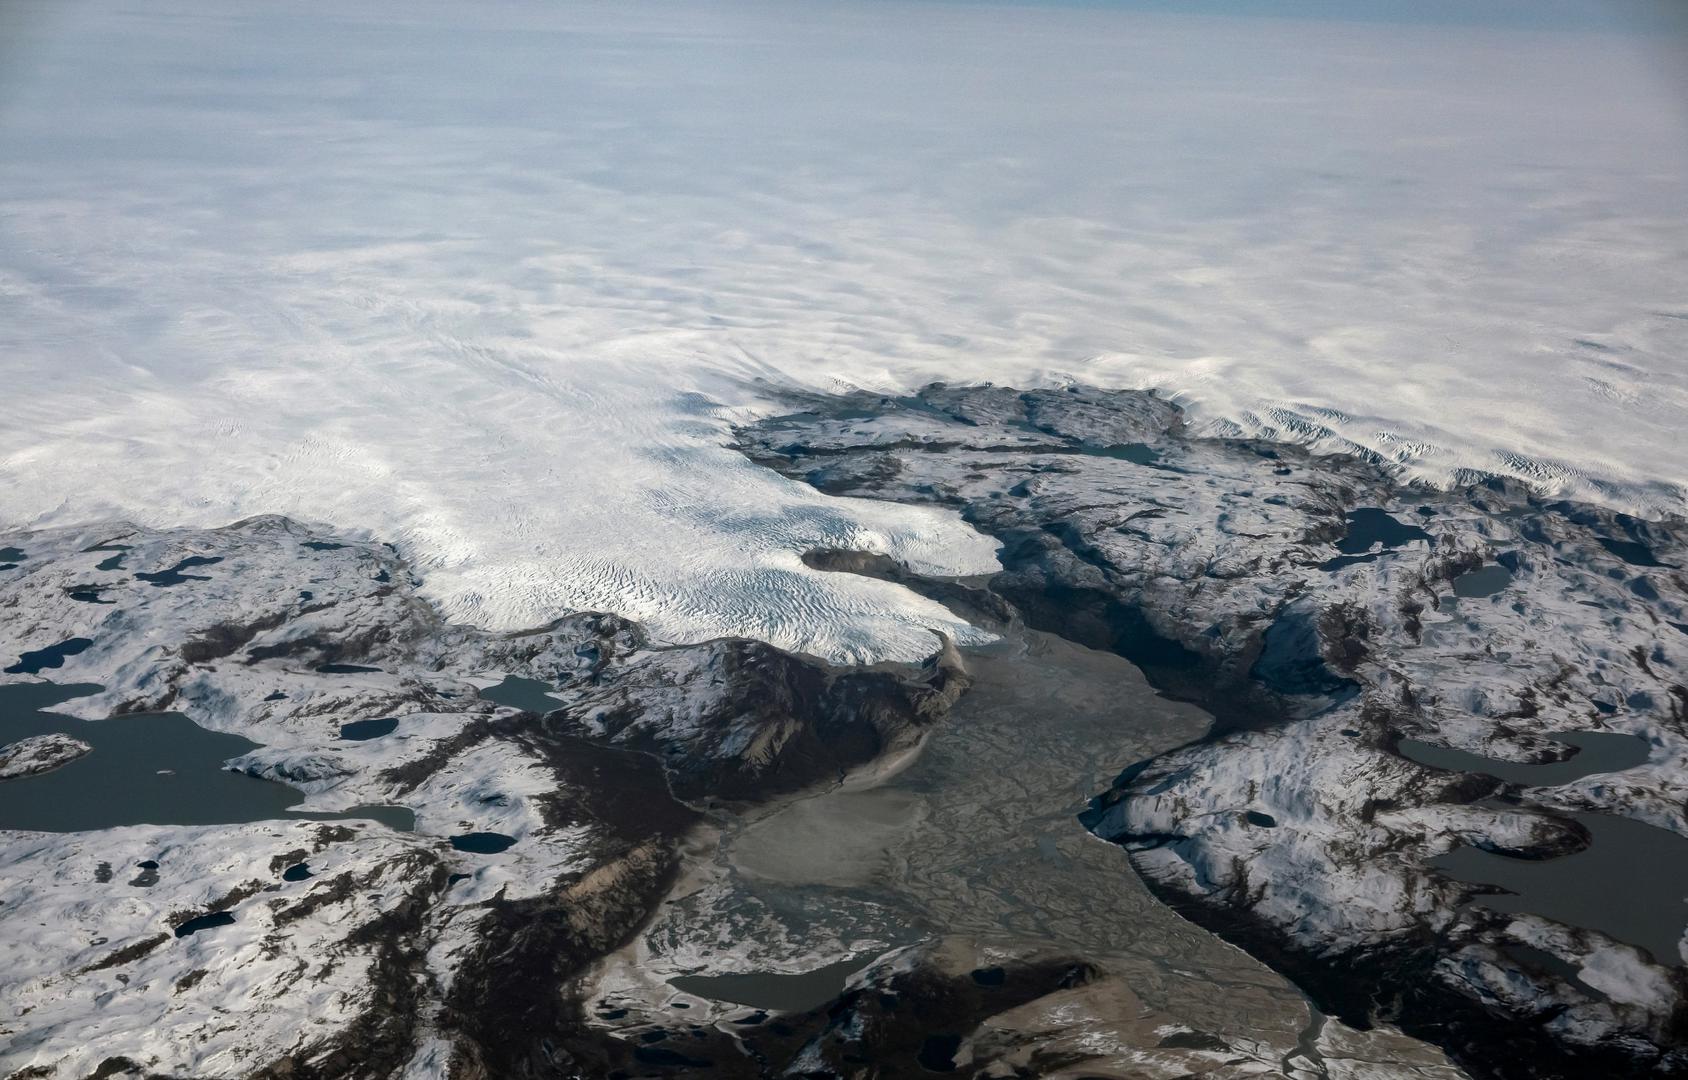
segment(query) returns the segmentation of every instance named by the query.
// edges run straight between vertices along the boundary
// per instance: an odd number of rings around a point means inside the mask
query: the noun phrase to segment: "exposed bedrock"
[[[92,747],[84,741],[62,734],[47,734],[20,739],[0,747],[0,780],[39,774],[59,768],[90,752]]]
[[[1162,900],[1296,979],[1324,1009],[1355,1025],[1384,1020],[1443,1047],[1474,1072],[1497,1077],[1688,1075],[1688,1019],[1678,920],[1665,931],[1604,914],[1547,919],[1524,900],[1453,876],[1462,857],[1570,869],[1606,844],[1604,821],[1661,829],[1631,879],[1598,887],[1649,895],[1651,912],[1680,912],[1684,892],[1644,867],[1688,836],[1688,578],[1688,530],[1680,520],[1643,521],[1592,506],[1547,501],[1516,485],[1484,476],[1453,492],[1406,485],[1373,455],[1314,455],[1296,446],[1190,436],[1175,406],[1149,393],[934,386],[906,399],[863,394],[793,397],[794,412],[743,429],[739,447],[753,459],[833,494],[949,506],[1002,544],[1003,572],[987,582],[942,583],[964,599],[987,585],[1033,626],[1132,658],[1164,693],[1199,702],[1217,718],[1207,738],[1127,769],[1085,816],[1087,826],[1130,851],[1133,865]],[[1527,765],[1570,759],[1583,739],[1625,736],[1641,751],[1615,763],[1532,778]],[[880,557],[825,552],[811,564],[900,579],[919,576]]]
[[[573,981],[637,930],[671,886],[686,838],[707,811],[800,789],[918,741],[968,682],[955,649],[937,637],[929,663],[843,670],[752,641],[725,639],[684,647],[655,646],[628,620],[583,612],[531,631],[498,635],[444,622],[416,593],[412,573],[390,547],[266,516],[218,529],[158,530],[119,525],[6,534],[2,542],[29,555],[0,576],[0,665],[18,659],[0,685],[50,679],[66,687],[50,707],[100,725],[166,709],[258,744],[230,766],[298,788],[306,812],[398,805],[415,812],[415,832],[398,832],[369,821],[266,820],[225,826],[130,825],[96,832],[0,833],[0,1076],[500,1077],[588,1075],[610,1053],[582,1017]],[[52,765],[77,768],[75,740],[56,736],[6,747],[3,758],[19,784]],[[498,706],[478,692],[511,676],[545,684],[552,702],[541,712]]]

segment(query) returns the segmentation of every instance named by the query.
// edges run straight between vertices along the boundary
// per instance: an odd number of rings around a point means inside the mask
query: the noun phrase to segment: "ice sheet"
[[[947,573],[990,570],[994,547],[949,514],[829,499],[749,465],[724,446],[731,422],[774,410],[770,385],[909,389],[929,380],[1160,386],[1210,427],[1369,448],[1436,482],[1492,471],[1647,512],[1682,511],[1688,476],[1688,88],[1680,40],[1579,18],[1542,26],[1176,15],[1111,6],[855,3],[820,5],[297,5],[177,4],[8,7],[0,110],[0,524],[64,524],[114,514],[156,524],[216,524],[273,511],[392,538],[425,570],[427,594],[454,616],[497,629],[536,624],[567,608],[614,609],[677,641],[743,633],[840,659],[917,655],[955,618],[893,585],[807,570],[797,555],[813,545],[871,547]]]

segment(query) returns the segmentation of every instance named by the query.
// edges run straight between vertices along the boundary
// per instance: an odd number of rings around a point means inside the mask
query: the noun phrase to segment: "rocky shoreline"
[[[88,743],[64,734],[47,734],[22,739],[0,746],[0,780],[41,774],[62,767],[90,752],[92,748]]]
[[[1360,456],[1314,456],[1294,446],[1188,436],[1175,406],[1149,393],[933,386],[909,398],[796,396],[791,414],[744,429],[739,446],[753,459],[832,494],[947,506],[1002,544],[1003,572],[988,583],[1035,627],[1132,658],[1166,694],[1202,703],[1217,719],[1206,739],[1129,768],[1084,817],[1087,827],[1130,850],[1133,865],[1163,901],[1297,980],[1325,1010],[1358,1027],[1384,1021],[1440,1045],[1475,1074],[1500,1077],[1674,1075],[1688,1072],[1682,956],[1656,957],[1611,933],[1483,907],[1485,888],[1449,878],[1432,862],[1462,845],[1523,859],[1550,860],[1589,843],[1570,811],[1616,814],[1688,834],[1688,694],[1679,671],[1688,661],[1688,530],[1681,521],[1647,522],[1595,507],[1545,501],[1493,477],[1447,492],[1400,485],[1383,462]],[[1561,785],[1524,787],[1477,772],[1429,768],[1398,752],[1406,738],[1503,761],[1557,761],[1576,750],[1554,736],[1587,730],[1621,733],[1646,741],[1646,764]]]

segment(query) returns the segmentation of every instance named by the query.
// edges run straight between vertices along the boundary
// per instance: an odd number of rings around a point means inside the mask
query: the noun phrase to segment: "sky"
[[[0,527],[63,524],[120,516],[156,525],[215,525],[270,511],[398,541],[448,615],[495,628],[535,625],[569,608],[617,610],[675,641],[740,632],[843,660],[919,654],[933,626],[967,633],[949,613],[890,584],[807,571],[797,555],[818,543],[882,549],[931,571],[987,571],[994,547],[948,514],[826,498],[750,465],[725,446],[731,425],[776,408],[770,387],[910,389],[930,380],[1155,387],[1184,402],[1201,428],[1369,448],[1427,482],[1499,473],[1643,513],[1683,512],[1688,468],[1688,57],[1672,5],[1635,2],[1335,3],[1035,3],[550,4],[11,3],[0,4]]]

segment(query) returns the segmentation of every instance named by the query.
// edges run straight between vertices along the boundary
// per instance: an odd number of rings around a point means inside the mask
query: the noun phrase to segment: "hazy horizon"
[[[0,521],[17,527],[125,516],[156,524],[215,524],[274,511],[398,541],[449,615],[499,627],[534,624],[565,608],[615,609],[678,639],[742,632],[832,656],[910,655],[953,618],[899,589],[807,571],[797,554],[818,543],[876,548],[952,573],[989,568],[991,545],[950,515],[831,500],[755,469],[723,446],[730,423],[776,407],[759,383],[906,390],[929,380],[1154,387],[1176,397],[1205,428],[1364,448],[1431,482],[1495,473],[1650,514],[1684,510],[1688,460],[1662,453],[1688,424],[1688,117],[1668,5],[1587,3],[1385,6],[1205,4],[971,4],[861,0],[806,5],[475,6],[13,5],[0,90],[0,367],[10,407],[0,427]]]

